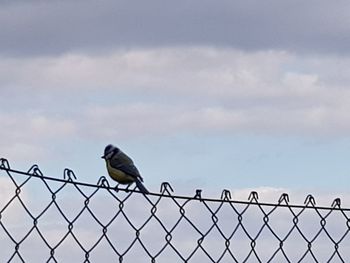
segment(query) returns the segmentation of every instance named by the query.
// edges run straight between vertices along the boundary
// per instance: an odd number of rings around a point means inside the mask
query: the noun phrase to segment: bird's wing
[[[132,161],[128,163],[129,162],[125,162],[125,160],[118,158],[112,158],[110,161],[110,165],[114,168],[115,168],[133,177],[138,178],[142,181],[142,178],[138,170]]]
[[[142,193],[146,194],[150,193],[149,192],[145,186],[144,186],[140,180],[136,179],[135,181],[138,188]]]

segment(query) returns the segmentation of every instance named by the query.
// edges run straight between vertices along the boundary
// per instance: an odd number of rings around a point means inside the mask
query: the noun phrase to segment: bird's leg
[[[114,188],[115,191],[118,192],[119,192],[119,184],[117,184]]]
[[[126,188],[125,189],[126,192],[129,192],[129,188],[131,184],[127,184]]]

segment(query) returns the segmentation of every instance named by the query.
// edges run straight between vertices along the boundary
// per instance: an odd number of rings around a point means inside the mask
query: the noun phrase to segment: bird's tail
[[[140,180],[141,179],[137,179],[136,182],[136,184],[138,188],[142,193],[146,194],[150,193],[149,192]]]

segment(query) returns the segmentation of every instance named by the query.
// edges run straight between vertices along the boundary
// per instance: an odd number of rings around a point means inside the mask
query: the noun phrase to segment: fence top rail
[[[299,204],[289,204],[289,197],[287,193],[282,193],[277,203],[260,202],[258,199],[258,193],[254,191],[250,193],[247,201],[241,200],[232,200],[230,191],[226,189],[222,191],[221,198],[210,198],[202,197],[201,193],[202,189],[197,189],[195,196],[186,196],[173,194],[173,190],[171,186],[168,182],[161,182],[160,193],[150,192],[147,196],[187,200],[196,200],[204,202],[214,202],[262,206],[294,208],[297,209],[306,209],[329,210],[337,210],[345,212],[350,212],[350,208],[341,207],[341,202],[340,198],[335,198],[330,206],[320,206],[316,205],[315,198],[310,194],[307,195],[303,205]],[[103,176],[99,178],[97,184],[76,181],[77,178],[72,170],[65,168],[63,174],[63,178],[58,178],[45,176],[36,164],[32,165],[27,171],[22,171],[11,168],[7,159],[3,158],[0,158],[0,169],[10,174],[13,173],[20,175],[38,178],[43,180],[59,182],[79,186],[97,188],[101,188],[113,191],[132,192],[143,194],[136,189],[129,189],[119,188],[118,185],[114,187],[110,186],[106,178]]]

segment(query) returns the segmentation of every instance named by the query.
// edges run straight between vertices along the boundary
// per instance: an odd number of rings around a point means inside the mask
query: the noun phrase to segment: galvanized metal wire
[[[276,203],[265,203],[259,202],[258,192],[251,192],[247,201],[232,200],[230,191],[224,190],[220,199],[211,199],[202,197],[202,191],[198,189],[192,197],[177,196],[169,183],[162,183],[160,192],[145,195],[134,189],[127,189],[111,186],[105,177],[101,177],[96,184],[78,182],[73,171],[69,169],[64,170],[62,179],[45,176],[38,166],[34,165],[27,171],[19,171],[11,168],[8,161],[2,158],[0,164],[0,262],[171,262],[345,262],[350,262],[350,209],[341,207],[341,199],[335,199],[329,207],[317,206],[313,196],[308,194],[303,205],[290,204],[288,194],[283,193]]]

